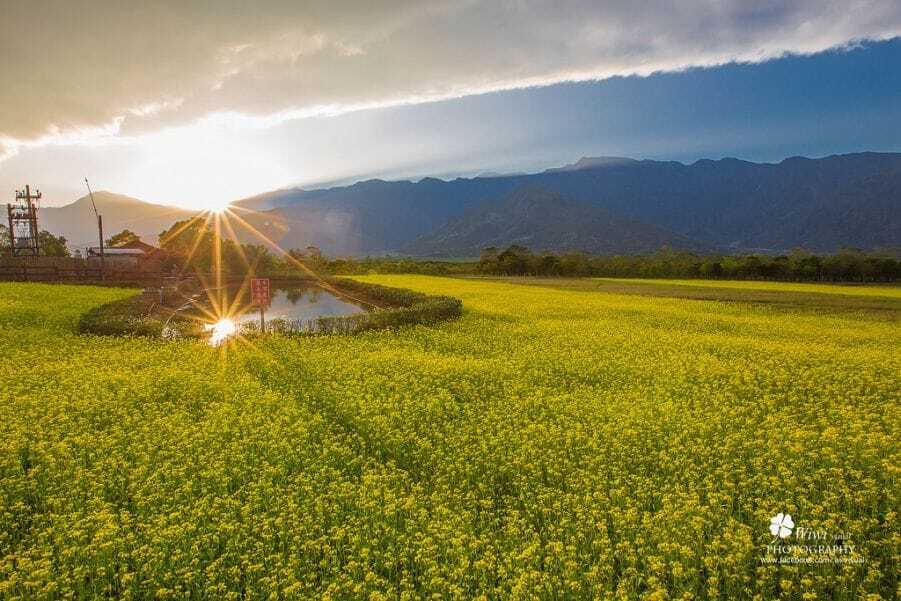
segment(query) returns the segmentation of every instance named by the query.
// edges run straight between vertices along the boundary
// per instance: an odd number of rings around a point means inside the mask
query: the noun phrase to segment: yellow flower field
[[[365,276],[365,281],[462,298],[465,314],[459,321],[351,336],[267,337],[214,350],[201,342],[81,336],[73,332],[78,317],[92,306],[134,293],[116,289],[0,283],[0,598],[419,599],[894,599],[899,593],[901,470],[901,333],[894,313],[639,296],[511,283],[416,276]],[[780,512],[793,516],[794,532],[776,545],[801,544],[805,532],[824,535],[844,552],[815,551],[815,563],[773,563],[771,520]]]

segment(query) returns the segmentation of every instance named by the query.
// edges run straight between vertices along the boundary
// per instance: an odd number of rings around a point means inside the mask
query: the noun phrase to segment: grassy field
[[[405,276],[366,276],[363,280],[464,299],[465,315],[460,321],[350,337],[268,338],[219,350],[199,342],[78,336],[73,330],[80,314],[99,303],[132,294],[124,290],[0,283],[0,598],[411,598],[808,599],[893,599],[899,592],[901,469],[901,342],[896,288],[886,295],[767,285],[765,290],[714,286],[704,299],[677,297],[693,284],[545,280],[522,283]],[[777,563],[769,521],[779,512],[792,514],[796,530],[777,546],[826,545],[846,550],[807,551],[815,563]],[[818,537],[805,543],[802,528]]]

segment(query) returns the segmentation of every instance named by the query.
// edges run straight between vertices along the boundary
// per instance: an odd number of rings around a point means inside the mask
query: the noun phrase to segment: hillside
[[[417,237],[443,225],[450,219],[483,202],[501,197],[516,186],[516,178],[489,178],[459,179],[448,182],[427,177],[419,182],[368,180],[350,186],[310,191],[290,190],[264,195],[265,202],[281,204],[277,208],[257,213],[240,213],[243,217],[259,228],[271,230],[271,224],[283,223],[288,226],[276,240],[284,247],[304,247],[312,243],[331,255],[353,255],[380,254],[397,250]],[[238,208],[252,206],[260,199],[254,198],[237,203]]]
[[[814,159],[795,157],[774,164],[746,162],[735,159],[703,160],[690,164],[609,157],[585,158],[566,166],[538,173],[441,180],[429,177],[416,182],[369,180],[350,185],[316,190],[289,189],[270,192],[234,203],[235,211],[283,248],[300,248],[314,244],[330,255],[375,255],[398,252],[436,256],[457,256],[491,240],[518,240],[537,250],[578,248],[600,253],[627,253],[654,250],[657,243],[683,248],[781,252],[797,247],[829,253],[847,245],[867,249],[901,245],[901,153],[862,153]],[[150,242],[174,221],[194,215],[192,211],[149,203],[105,191],[94,193],[108,236],[128,227]],[[67,238],[72,248],[96,244],[96,226],[89,198],[84,197],[67,206],[40,210],[41,227]],[[519,205],[497,208],[512,191],[523,188],[540,188],[570,202],[565,208],[541,209],[556,218],[550,222],[536,216],[542,213]],[[260,242],[248,234],[241,235],[245,242]],[[482,228],[477,220],[489,220]]]
[[[98,211],[103,215],[104,233],[106,238],[126,228],[135,232],[146,242],[156,244],[158,235],[174,222],[194,215],[195,211],[168,206],[149,203],[127,196],[102,191],[93,193]],[[64,236],[70,248],[78,248],[98,244],[97,226],[90,198],[85,196],[65,206],[41,208],[39,213],[40,227],[58,235]]]
[[[776,163],[756,163],[734,159],[701,160],[689,165],[671,161],[635,160],[611,157],[585,158],[571,165],[534,174],[440,180],[429,177],[418,182],[370,180],[347,186],[318,190],[281,190],[241,201],[238,206],[271,208],[255,216],[255,221],[278,221],[288,224],[280,241],[284,246],[316,245],[333,254],[378,254],[407,248],[413,241],[438,229],[484,202],[494,202],[523,185],[536,185],[637,221],[656,226],[699,242],[738,251],[781,252],[801,245],[813,251],[830,252],[847,245],[867,249],[900,244],[901,233],[901,153],[860,153],[813,159],[795,157]]]
[[[666,246],[676,249],[700,251],[710,251],[711,247],[658,227],[620,216],[592,204],[576,201],[541,187],[533,186],[516,189],[500,201],[486,203],[449,222],[444,226],[415,240],[401,248],[402,253],[418,256],[441,256],[476,257],[482,248],[491,246],[503,248],[513,244],[523,245],[537,251],[546,250],[561,252],[577,250],[595,254],[623,253],[628,254],[652,252]]]

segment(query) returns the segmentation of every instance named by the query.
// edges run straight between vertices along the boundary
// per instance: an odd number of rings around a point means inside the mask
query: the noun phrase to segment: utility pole
[[[15,256],[16,250],[16,240],[14,227],[13,209],[8,204],[9,235],[10,237],[10,251],[13,257]]]
[[[105,266],[104,243],[102,216],[98,213],[90,185],[87,178],[84,179],[88,190],[94,212],[97,219],[99,238],[100,259],[101,271],[101,281],[105,281]]]
[[[12,256],[39,256],[40,250],[39,230],[37,218],[38,202],[41,198],[41,193],[37,190],[31,192],[30,185],[26,185],[24,190],[16,191],[16,204],[7,205],[10,232],[11,252]]]

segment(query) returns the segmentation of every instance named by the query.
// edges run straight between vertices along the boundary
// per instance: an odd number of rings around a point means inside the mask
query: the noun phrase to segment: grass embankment
[[[180,335],[199,335],[202,331],[202,325],[198,321],[189,319],[186,314],[180,314],[175,311],[175,306],[168,306],[160,301],[158,291],[144,291],[133,289],[129,295],[92,308],[79,318],[78,327],[79,332],[103,335],[136,336],[163,336],[165,328],[171,328]]]
[[[901,491],[901,357],[897,324],[868,312],[815,313],[762,304],[689,300],[427,277],[371,276],[367,282],[464,299],[463,318],[438,325],[299,339],[276,336],[214,350],[200,341],[84,336],[74,333],[80,314],[126,293],[122,290],[0,283],[0,369],[0,597],[265,598],[462,598],[837,599],[892,598],[897,594]],[[768,565],[769,521],[778,512],[790,512],[797,527],[843,535],[857,564]]]
[[[324,316],[311,321],[301,321],[286,319],[271,320],[268,325],[269,332],[293,335],[351,334],[369,330],[382,329],[418,324],[433,324],[446,320],[458,318],[462,313],[462,304],[459,299],[447,296],[438,296],[341,278],[329,278],[322,283],[336,294],[347,296],[349,300],[363,303],[369,309],[366,313],[344,316]],[[78,327],[80,332],[93,334],[166,337],[203,336],[203,323],[209,320],[209,315],[185,303],[187,297],[183,294],[170,294],[171,298],[160,303],[158,291],[148,291],[131,295],[93,308],[81,317]],[[244,324],[247,334],[257,328],[255,323]],[[203,302],[202,289],[189,290]],[[315,280],[302,280],[303,286],[318,285]],[[281,280],[280,285],[289,285],[291,280]]]

